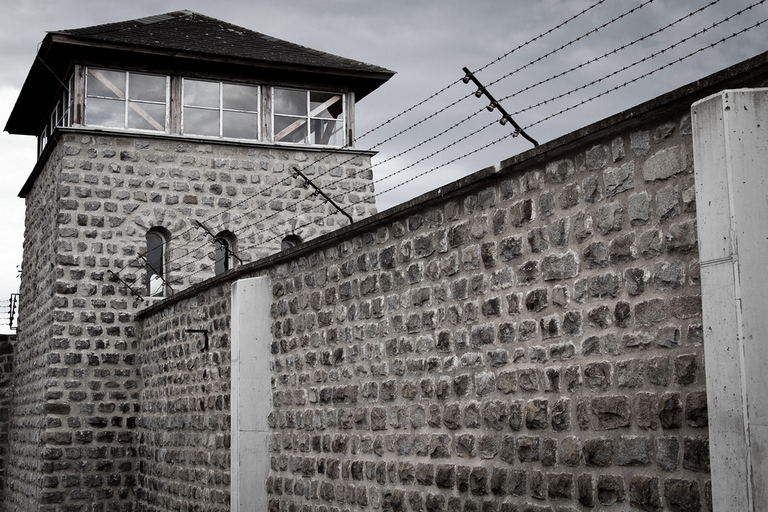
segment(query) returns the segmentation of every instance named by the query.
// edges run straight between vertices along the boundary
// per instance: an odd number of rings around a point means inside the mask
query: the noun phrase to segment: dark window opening
[[[146,236],[147,247],[146,258],[146,291],[148,296],[155,297],[160,297],[164,296],[165,282],[164,283],[165,260],[165,238],[159,233],[155,231],[149,231]]]
[[[288,235],[282,240],[281,245],[281,250],[286,250],[295,247],[303,242],[303,241],[299,236],[295,235]]]

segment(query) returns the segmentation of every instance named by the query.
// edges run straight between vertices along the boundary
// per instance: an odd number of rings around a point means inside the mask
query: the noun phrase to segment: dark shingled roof
[[[319,51],[272,37],[206,16],[185,10],[138,19],[76,29],[49,32],[43,40],[5,128],[9,133],[36,135],[47,120],[64,82],[72,72],[75,63],[84,66],[104,66],[212,79],[253,81],[273,85],[326,88],[354,92],[357,102],[391,78],[395,72],[381,67]]]
[[[387,69],[327,53],[282,40],[187,10],[183,10],[149,17],[82,28],[52,32],[86,40],[151,47],[268,62],[363,72],[393,73]]]

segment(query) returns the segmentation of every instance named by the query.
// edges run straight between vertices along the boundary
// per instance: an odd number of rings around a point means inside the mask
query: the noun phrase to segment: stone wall
[[[164,510],[197,510],[209,512],[229,512],[230,446],[230,287],[227,283],[211,288],[189,300],[180,302],[147,318],[140,346],[140,357],[142,388],[140,399],[142,407],[137,426],[138,440],[138,470],[137,511]]]
[[[0,335],[0,504],[5,498],[5,492],[7,476],[7,466],[9,443],[8,428],[9,430],[9,411],[13,394],[13,345],[16,340],[16,335]]]
[[[50,483],[49,473],[65,464],[58,461],[60,448],[40,450],[47,428],[55,428],[61,424],[60,416],[69,410],[69,404],[56,403],[55,395],[48,392],[48,385],[58,386],[64,376],[62,370],[47,366],[56,360],[49,355],[53,348],[50,336],[54,336],[54,310],[61,301],[54,296],[58,290],[55,272],[58,228],[56,212],[59,187],[57,171],[62,155],[60,151],[53,151],[36,181],[26,205],[24,252],[22,267],[26,278],[21,281],[19,311],[30,311],[28,315],[19,315],[17,332],[26,334],[18,337],[14,347],[13,396],[8,427],[9,443],[5,489],[6,509],[10,511],[34,510],[37,503],[48,503],[53,495],[48,493],[46,485]],[[54,414],[49,423],[46,419],[45,414]]]
[[[309,239],[348,223],[345,217],[331,212],[327,203],[313,196],[289,170],[295,164],[330,192],[342,195],[336,199],[356,220],[374,213],[369,155],[347,151],[329,156],[308,150],[209,143],[163,138],[122,137],[69,128],[56,135],[27,194],[27,216],[14,380],[15,395],[11,410],[11,446],[8,465],[8,510],[74,510],[91,503],[95,510],[133,510],[137,475],[137,418],[142,409],[144,378],[139,360],[143,354],[134,313],[155,299],[144,300],[145,265],[137,256],[146,252],[146,232],[155,226],[168,232],[168,282],[175,292],[214,276],[214,247],[208,235],[191,222],[199,219],[214,233],[226,230],[237,236],[236,252],[245,263],[279,250],[282,239],[290,233]]]
[[[480,186],[382,223],[272,269],[273,291],[273,409],[270,415],[271,438],[270,510],[369,510],[455,511],[572,510],[617,504],[648,510],[707,510],[710,494],[707,421],[691,141],[690,116],[684,110],[570,150],[564,154],[503,169]]]
[[[284,184],[287,196],[309,194],[287,175],[287,166],[314,154],[156,138],[116,138],[73,129],[61,132],[29,190],[18,341],[15,346],[5,509],[14,511],[229,510],[230,500],[231,282],[257,275],[271,278],[271,364],[270,456],[264,508],[274,511],[329,512],[380,510],[447,512],[562,512],[600,508],[696,511],[711,509],[701,305],[689,105],[713,91],[764,82],[768,54],[547,144],[400,206],[269,258],[254,249],[251,263],[212,279],[210,252],[205,235],[191,230],[190,220],[219,215],[224,230],[243,226],[254,212],[279,212],[274,226],[258,226],[242,239],[260,245],[258,236],[299,216],[273,195],[241,201],[267,182]],[[143,248],[145,231],[155,224],[170,230],[173,296],[161,301],[140,300],[106,271],[113,270],[128,282],[141,281],[143,264],[130,264]],[[348,189],[370,188],[366,154],[345,166]],[[306,238],[337,226],[317,223],[321,211]]]

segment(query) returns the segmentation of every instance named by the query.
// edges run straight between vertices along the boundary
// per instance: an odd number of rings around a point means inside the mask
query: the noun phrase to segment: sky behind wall
[[[280,1],[134,0],[127,2],[108,0],[0,0],[0,63],[0,121],[5,124],[45,32],[95,25],[187,9],[299,44],[395,70],[398,74],[356,106],[356,132],[358,137],[461,78],[466,65],[483,82],[508,111],[521,126],[533,125],[526,131],[541,144],[767,50],[767,23],[708,49],[702,49],[768,17],[768,3],[761,3],[728,21],[721,21],[752,4],[755,0],[571,0],[426,0],[418,2],[407,0],[286,0]],[[376,150],[374,174],[379,211],[529,149],[532,145],[521,137],[497,140],[510,133],[510,125],[495,124],[500,114],[482,109],[488,101],[470,96],[475,87],[457,82],[438,96],[356,141],[356,148]],[[36,162],[35,139],[11,135],[0,133],[0,228],[4,243],[0,255],[0,322],[7,323],[7,298],[18,289],[17,269],[22,257],[24,201],[16,196]],[[661,32],[552,81],[545,80],[639,39],[703,7],[702,11]],[[387,142],[382,142],[454,102],[459,103]],[[397,157],[396,156],[471,116],[445,134]],[[586,12],[543,37],[537,37],[585,10]],[[523,44],[521,48],[489,66],[485,66]],[[595,85],[564,94],[597,79]],[[707,32],[677,44],[705,28]],[[650,74],[625,87],[620,84]],[[655,57],[648,57],[673,45],[677,45]],[[584,35],[606,23],[605,27],[589,35]]]

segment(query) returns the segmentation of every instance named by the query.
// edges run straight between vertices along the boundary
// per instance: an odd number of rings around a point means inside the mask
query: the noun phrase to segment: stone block
[[[692,427],[707,427],[708,423],[708,413],[706,392],[702,391],[689,393],[686,398],[685,411],[685,415],[686,423]]]
[[[656,461],[660,469],[667,471],[674,471],[678,468],[679,450],[679,438],[675,436],[670,436],[668,437],[660,437],[656,439]]]
[[[599,475],[597,481],[597,493],[598,501],[603,505],[612,505],[624,502],[625,500],[625,486],[623,478],[618,476],[606,475]]]
[[[547,486],[549,499],[558,500],[568,500],[573,497],[574,479],[573,475],[569,473],[549,473],[547,476],[548,484]]]
[[[605,193],[606,197],[610,197],[634,188],[634,173],[635,169],[634,162],[631,161],[617,168],[608,168],[603,171],[603,177],[605,185]]]
[[[542,273],[544,281],[560,280],[569,279],[578,276],[579,272],[579,263],[578,256],[572,251],[561,254],[550,254],[544,257],[542,264]]]
[[[527,462],[538,462],[540,458],[540,438],[531,436],[519,436],[517,439],[517,450],[519,461],[524,463]]]
[[[694,472],[709,473],[710,469],[709,444],[708,438],[704,437],[685,437],[684,441],[683,458],[683,467]]]
[[[577,478],[577,495],[579,503],[582,505],[590,508],[595,506],[594,485],[594,481],[592,475],[584,473]]]
[[[631,506],[644,511],[655,512],[662,510],[659,481],[658,477],[642,476],[633,476],[629,483],[629,497]]]
[[[596,430],[608,430],[629,427],[631,418],[631,410],[629,397],[624,396],[604,396],[592,398],[591,408],[593,421],[593,428]]]
[[[699,511],[701,506],[701,498],[699,486],[696,481],[692,481],[680,479],[669,479],[664,481],[664,496],[667,504],[673,510],[683,512],[690,512]]]
[[[622,436],[619,442],[618,455],[615,463],[621,466],[645,466],[651,463],[651,442],[649,438],[636,436]]]
[[[548,428],[548,399],[535,399],[527,402],[525,409],[525,423],[527,428],[531,430],[539,430]]]
[[[686,166],[686,158],[682,149],[680,146],[673,146],[658,151],[646,159],[642,169],[643,179],[648,182],[667,179],[675,175],[684,171]]]

